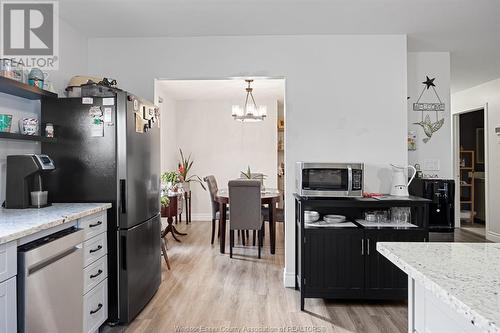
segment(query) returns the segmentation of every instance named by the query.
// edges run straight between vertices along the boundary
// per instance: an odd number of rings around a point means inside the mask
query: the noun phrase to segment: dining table
[[[275,188],[266,188],[261,190],[261,203],[268,206],[269,212],[269,219],[270,251],[271,254],[275,254],[276,242],[276,205],[281,195],[281,191]],[[220,233],[220,253],[225,253],[225,247],[227,211],[227,207],[230,202],[228,189],[219,189],[216,194],[216,200],[220,206],[220,219],[219,223]]]

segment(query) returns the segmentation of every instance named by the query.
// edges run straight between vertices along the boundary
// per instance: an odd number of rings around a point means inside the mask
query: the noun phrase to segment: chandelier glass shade
[[[267,106],[257,106],[253,94],[253,88],[251,88],[251,83],[254,81],[249,79],[244,81],[248,84],[246,90],[246,97],[245,102],[243,107],[239,105],[232,105],[232,117],[236,120],[242,122],[255,122],[264,120],[267,115]]]

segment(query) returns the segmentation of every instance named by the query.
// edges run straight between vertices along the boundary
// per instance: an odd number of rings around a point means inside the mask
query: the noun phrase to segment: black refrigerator
[[[56,142],[42,143],[42,151],[54,160],[57,169],[44,179],[49,195],[50,202],[110,202],[113,206],[108,211],[108,322],[113,323],[128,323],[141,311],[157,291],[161,281],[160,240],[161,224],[160,213],[160,143],[159,114],[154,105],[124,91],[113,89],[101,89],[97,96],[80,98],[46,99],[42,101],[42,126],[47,123],[53,123]]]

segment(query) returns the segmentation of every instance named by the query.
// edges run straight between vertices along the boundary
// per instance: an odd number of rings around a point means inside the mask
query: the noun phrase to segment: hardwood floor
[[[306,312],[300,311],[298,290],[283,287],[284,245],[282,224],[278,224],[276,255],[270,255],[268,238],[265,243],[262,260],[257,259],[257,249],[251,246],[243,247],[239,244],[234,250],[234,258],[230,259],[229,254],[221,255],[218,250],[218,244],[210,245],[210,222],[194,222],[190,225],[180,224],[178,230],[187,232],[188,236],[181,237],[183,243],[177,243],[168,235],[168,252],[172,268],[169,272],[162,259],[162,283],[159,290],[152,300],[133,322],[127,327],[108,328],[105,332],[126,332],[130,333],[155,332],[204,332],[231,332],[252,332],[249,328],[266,329],[254,332],[278,332],[282,329],[299,332],[348,332],[386,333],[407,331],[407,302],[368,302],[364,301],[352,302],[327,301],[319,299],[306,299]],[[463,241],[468,235],[461,235]]]

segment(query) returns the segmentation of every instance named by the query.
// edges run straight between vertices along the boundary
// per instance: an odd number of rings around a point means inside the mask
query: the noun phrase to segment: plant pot
[[[180,184],[182,188],[183,188],[184,192],[189,192],[190,190],[190,182],[184,182],[180,183]]]

